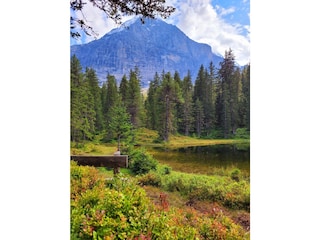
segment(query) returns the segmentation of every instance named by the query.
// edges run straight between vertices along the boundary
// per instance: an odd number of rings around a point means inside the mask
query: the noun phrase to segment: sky
[[[209,44],[213,52],[223,57],[226,50],[230,48],[233,50],[237,64],[244,65],[250,62],[250,0],[172,0],[167,0],[165,4],[173,6],[177,9],[168,19],[164,19],[167,23],[174,24],[184,32],[188,37],[197,42]],[[103,36],[115,27],[119,27],[112,20],[107,18],[95,8],[88,4],[83,11],[87,19],[91,24],[95,31],[99,33],[98,39]],[[71,38],[70,45],[91,42],[95,38],[84,35],[77,41]],[[123,22],[133,17],[123,17]]]

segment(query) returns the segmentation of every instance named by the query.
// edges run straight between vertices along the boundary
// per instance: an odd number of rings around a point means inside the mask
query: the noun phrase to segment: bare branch
[[[95,7],[104,12],[108,18],[112,19],[115,23],[120,24],[122,23],[122,16],[140,15],[141,22],[144,23],[144,18],[149,18],[154,19],[157,15],[165,19],[171,15],[175,10],[175,8],[171,6],[165,6],[165,0],[70,0],[70,7],[72,11],[76,13],[80,11],[82,14],[82,18],[70,17],[70,29],[71,37],[76,38],[80,37],[82,35],[78,32],[77,27],[84,31],[86,35],[97,37],[98,33],[96,33],[92,27],[88,23],[82,11],[84,5],[89,2]]]

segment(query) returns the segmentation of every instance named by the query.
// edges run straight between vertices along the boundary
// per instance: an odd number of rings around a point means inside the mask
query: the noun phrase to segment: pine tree
[[[129,86],[128,93],[128,111],[130,115],[131,119],[131,121],[134,127],[139,127],[141,123],[141,119],[139,118],[141,113],[142,106],[141,93],[139,70],[138,67],[137,69],[136,67],[134,71],[130,70],[130,75],[128,85]]]
[[[125,106],[119,102],[119,103],[110,110],[110,114],[112,117],[110,120],[109,125],[110,131],[114,133],[117,139],[118,145],[118,151],[120,151],[120,144],[121,138],[125,138],[131,133],[132,129],[132,125],[130,120],[130,116],[127,111]]]
[[[102,130],[106,130],[107,114],[107,82],[103,82],[101,89],[101,97],[102,113],[104,125],[104,129]]]
[[[222,86],[222,82],[220,78],[219,78],[215,81],[214,88],[214,92],[216,97],[215,100],[215,121],[216,137],[224,137],[224,133],[223,129],[224,124],[223,111],[224,110],[223,105]]]
[[[239,107],[239,118],[240,120],[239,127],[245,128],[250,131],[250,65],[246,65],[241,73],[241,79],[240,83],[241,89],[240,88]]]
[[[107,77],[106,90],[106,95],[105,108],[106,114],[105,112],[106,120],[107,140],[113,139],[114,133],[110,128],[110,124],[112,120],[113,116],[113,112],[112,110],[114,107],[119,105],[120,99],[117,86],[115,77],[112,75],[108,74]]]
[[[79,92],[80,92],[79,88],[82,81],[82,68],[80,62],[76,57],[74,54],[71,59],[70,74],[70,81],[71,79],[70,86],[71,93],[70,106],[71,113],[70,115],[71,137],[71,141],[78,142],[80,139],[81,135],[80,131],[82,122],[81,113],[81,105],[80,101],[81,97]]]
[[[96,114],[94,108],[94,100],[93,96],[89,90],[88,82],[85,81],[83,76],[81,64],[74,54],[71,59],[71,88],[70,86],[71,94],[70,104],[71,106],[71,141],[78,142],[82,140],[92,139],[95,133],[95,127],[94,129],[96,119],[95,116]]]
[[[81,112],[83,120],[82,129],[81,127],[83,134],[83,140],[92,140],[96,132],[95,131],[96,115],[94,101],[94,97],[90,91],[89,85],[88,82],[84,81],[82,85],[81,91],[82,99],[81,104],[82,102]]]
[[[222,125],[224,133],[224,138],[228,138],[235,133],[237,126],[238,100],[238,88],[239,84],[238,83],[239,79],[238,76],[239,72],[236,71],[235,62],[235,58],[233,53],[231,49],[225,52],[225,56],[223,62],[220,63],[219,76],[221,80],[221,91],[222,113],[223,116]]]
[[[129,113],[128,109],[129,105],[129,83],[125,74],[122,78],[121,83],[120,81],[119,91],[121,98],[122,103],[123,103]]]
[[[179,129],[181,126],[183,112],[182,105],[184,102],[182,95],[181,86],[182,88],[182,81],[178,72],[176,70],[173,77],[173,78],[175,89],[177,96],[181,96],[179,101],[176,102],[176,105],[174,109],[173,108],[174,113],[173,114],[175,118],[174,119],[173,126],[174,131],[173,133],[179,132]]]
[[[210,65],[210,75],[207,70],[208,69],[205,69],[203,65],[201,65],[196,79],[195,81],[194,94],[193,98],[195,102],[197,99],[200,101],[203,108],[203,121],[204,127],[202,132],[206,135],[208,136],[210,133],[214,128],[214,115],[215,111],[213,95],[213,90],[214,70],[212,62]]]
[[[198,137],[202,137],[201,136],[204,126],[204,114],[202,102],[198,99],[196,99],[195,104],[194,113],[195,123],[196,133]]]
[[[101,88],[99,87],[99,83],[98,78],[94,69],[90,68],[86,68],[85,75],[85,80],[88,84],[89,90],[91,93],[94,99],[94,109],[96,114],[95,119],[96,117],[95,125],[95,129],[96,133],[100,132],[101,131],[105,128],[105,124],[103,120],[103,115],[101,97]]]
[[[173,80],[169,72],[162,75],[162,79],[161,84],[157,92],[157,97],[159,104],[159,112],[160,114],[159,119],[159,123],[157,127],[159,135],[165,142],[169,141],[169,135],[176,131],[174,124],[176,109],[176,103],[183,101],[179,85]]]
[[[159,86],[160,88],[160,84],[161,80],[157,72],[156,71],[154,78],[150,83],[149,85],[147,97],[145,102],[146,116],[147,116],[146,123],[146,127],[152,129],[152,130],[156,130],[156,126],[158,125],[159,121],[159,116],[160,114],[158,109],[159,105],[157,95],[156,96]]]
[[[216,130],[217,127],[216,126],[217,121],[216,120],[216,108],[217,92],[216,85],[217,83],[216,70],[212,61],[209,65],[208,80],[208,118],[207,122],[208,126],[210,129],[208,130]]]
[[[185,136],[189,136],[190,132],[193,131],[194,117],[193,118],[194,105],[192,100],[193,94],[193,85],[192,83],[190,71],[189,70],[187,76],[183,78],[182,85],[182,95],[184,99],[183,103],[181,105],[181,120],[179,125],[179,129]]]

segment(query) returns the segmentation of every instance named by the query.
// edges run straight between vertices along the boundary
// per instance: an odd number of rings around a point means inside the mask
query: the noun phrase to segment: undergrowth
[[[250,185],[246,178],[242,177],[239,169],[234,169],[230,175],[220,176],[216,175],[212,176],[184,173],[172,171],[168,174],[164,174],[166,166],[158,167],[158,171],[151,171],[147,174],[138,177],[138,180],[141,185],[149,185],[159,187],[165,191],[173,192],[177,192],[183,196],[187,197],[190,201],[199,200],[207,200],[215,202],[218,202],[231,209],[238,210],[243,210],[250,211]]]
[[[147,196],[143,188],[138,185],[137,179],[126,175],[120,174],[111,178],[107,178],[103,172],[93,167],[78,166],[73,160],[71,163],[71,229],[71,239],[91,239],[95,240],[106,239],[199,239],[231,239],[238,240],[249,239],[249,234],[244,232],[242,228],[225,215],[221,214],[203,214],[191,209],[169,207],[165,194],[159,196],[161,204],[160,206],[154,205]],[[170,186],[171,182],[179,182],[178,177],[183,177],[182,183],[187,182],[191,182],[192,177],[182,176],[171,172],[165,174],[165,169],[164,172],[158,173],[161,179],[161,186]],[[178,186],[188,192],[186,183]],[[202,180],[193,179],[199,185]],[[209,184],[215,180],[203,179],[208,181]],[[231,183],[230,188],[234,187]]]

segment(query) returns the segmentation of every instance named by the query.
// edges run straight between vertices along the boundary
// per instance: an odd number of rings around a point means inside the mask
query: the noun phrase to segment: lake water
[[[181,148],[175,149],[153,148],[148,150],[160,163],[168,165],[175,171],[179,171],[193,173],[198,173],[211,175],[219,171],[219,169],[228,169],[237,168],[248,175],[250,174],[250,146],[246,144],[247,145],[221,145],[201,146]]]

